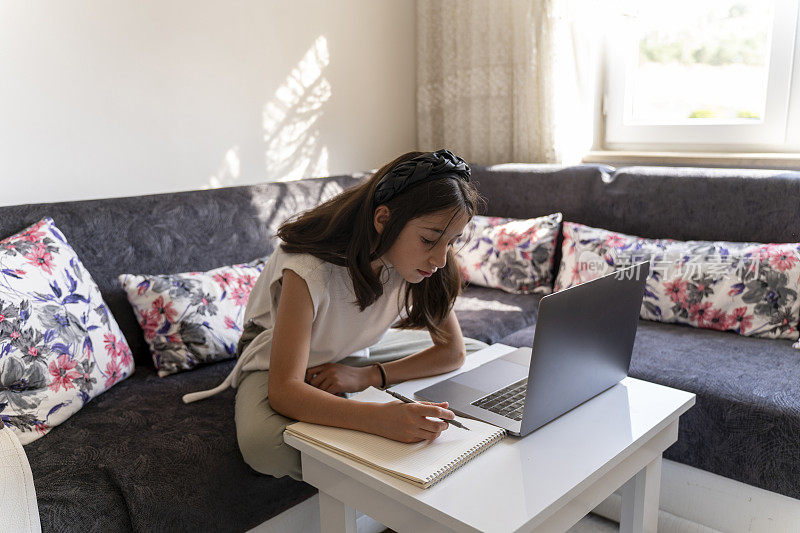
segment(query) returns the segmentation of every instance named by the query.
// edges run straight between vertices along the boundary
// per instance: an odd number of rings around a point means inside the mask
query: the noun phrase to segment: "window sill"
[[[800,153],[739,153],[687,152],[655,152],[633,151],[590,151],[582,159],[582,163],[603,163],[618,167],[622,166],[643,165],[686,166],[709,167],[777,169],[800,170]]]

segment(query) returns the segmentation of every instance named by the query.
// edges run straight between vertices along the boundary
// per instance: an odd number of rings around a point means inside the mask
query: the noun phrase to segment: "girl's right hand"
[[[450,425],[440,420],[432,420],[432,418],[455,419],[454,413],[447,409],[448,402],[434,403],[422,402],[410,404],[398,401],[381,404],[381,412],[377,419],[374,433],[400,442],[411,443],[426,441],[431,441],[438,437]]]

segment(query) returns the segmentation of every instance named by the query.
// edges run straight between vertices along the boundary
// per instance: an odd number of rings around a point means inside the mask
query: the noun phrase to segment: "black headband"
[[[445,149],[424,154],[398,164],[389,171],[380,181],[375,191],[374,200],[375,206],[385,203],[403,191],[427,179],[444,178],[461,179],[469,183],[470,177],[470,169],[464,160]]]

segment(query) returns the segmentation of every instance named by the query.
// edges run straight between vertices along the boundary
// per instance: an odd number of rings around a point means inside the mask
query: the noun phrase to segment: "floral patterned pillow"
[[[192,272],[169,275],[142,275],[124,274],[118,277],[125,291],[151,350],[156,368],[160,377],[191,369],[199,364],[233,358],[236,354],[236,346],[242,332],[244,311],[251,290],[264,265],[264,259],[259,259],[248,264],[225,266],[205,272]]]
[[[132,373],[134,362],[129,347],[92,278],[51,218],[46,218],[19,233],[0,241],[0,420],[16,433],[22,444],[27,444],[41,437],[80,409],[89,401]]]
[[[474,216],[461,238],[455,244],[463,281],[477,285],[500,289],[512,293],[550,293],[553,278],[554,256],[559,227],[562,219],[561,212],[546,216],[524,220],[494,217]]]
[[[641,318],[665,322],[689,324],[695,327],[734,331],[743,335],[771,338],[798,339],[798,325],[800,321],[800,243],[768,244],[734,242],[678,241],[667,239],[647,239],[565,222],[562,260],[555,286],[556,291],[593,279],[639,261],[650,260],[651,264],[641,312]]]

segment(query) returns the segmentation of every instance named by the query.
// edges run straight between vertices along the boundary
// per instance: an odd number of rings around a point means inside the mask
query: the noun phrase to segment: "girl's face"
[[[392,264],[401,276],[409,283],[418,283],[431,275],[446,264],[447,251],[463,232],[469,221],[468,215],[460,210],[454,215],[453,210],[444,210],[409,220],[399,234],[396,240],[384,256],[385,260]],[[379,225],[379,213],[376,213],[376,227],[379,232],[383,230]]]

